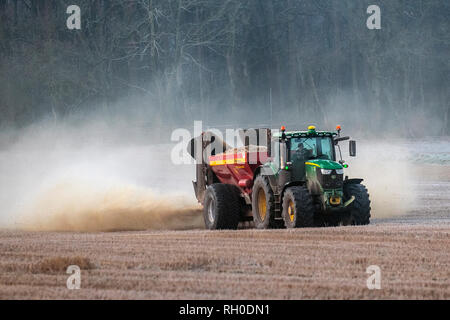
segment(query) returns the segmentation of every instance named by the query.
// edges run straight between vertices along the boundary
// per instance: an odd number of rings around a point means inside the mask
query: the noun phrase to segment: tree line
[[[93,111],[101,112],[106,118],[126,114],[137,115],[152,127],[170,124],[176,126],[202,119],[209,125],[253,126],[286,123],[292,126],[313,123],[329,127],[339,122],[370,134],[388,128],[407,136],[450,135],[448,82],[450,78],[449,29],[450,3],[446,1],[396,0],[361,1],[347,0],[180,0],[0,0],[0,127],[21,127],[45,118],[58,122],[70,117],[86,115]],[[368,6],[373,3],[381,8],[381,30],[369,30],[366,25]],[[67,30],[67,6],[77,4],[81,10],[81,30]]]

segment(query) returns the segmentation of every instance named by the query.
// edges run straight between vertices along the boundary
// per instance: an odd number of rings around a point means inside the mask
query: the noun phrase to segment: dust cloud
[[[0,228],[54,231],[105,231],[158,229],[173,230],[197,228],[204,228],[200,207],[195,198],[191,182],[194,177],[195,166],[174,166],[170,158],[172,145],[147,143],[147,137],[134,128],[132,137],[127,134],[126,126],[122,126],[119,135],[116,127],[97,123],[81,126],[55,125],[37,125],[15,134],[2,135],[0,141]],[[343,157],[350,163],[345,175],[363,178],[371,197],[373,218],[383,218],[406,214],[415,207],[416,198],[414,166],[407,162],[411,149],[401,142],[379,142],[359,140],[357,158],[348,157],[346,142],[341,143]]]
[[[341,146],[344,158],[350,166],[345,172],[351,178],[364,178],[363,184],[368,188],[370,196],[372,209],[371,214],[373,218],[385,218],[407,214],[416,206],[416,182],[415,167],[408,160],[411,150],[404,144],[400,141],[393,141],[390,143],[362,140],[357,142],[357,154],[356,158],[349,158],[347,150],[348,144],[344,142]]]
[[[138,142],[128,136],[126,131],[122,131],[120,138],[114,129],[109,130],[107,126],[86,125],[81,127],[45,125],[29,128],[13,138],[3,136],[0,152],[0,174],[2,178],[0,185],[0,227],[18,229],[42,231],[78,231],[82,232],[159,229],[171,230],[195,228],[203,228],[201,209],[194,196],[191,182],[193,178],[193,168],[188,166],[173,166],[170,159],[171,144],[153,145],[142,140]]]
[[[37,195],[36,199],[20,219],[21,227],[26,230],[51,231],[108,231],[141,230],[151,229],[156,230],[172,229],[176,230],[183,229],[199,228],[203,225],[199,208],[189,197],[174,193],[164,194],[145,188],[118,183],[106,183],[102,181],[85,180],[73,178],[61,181],[48,189],[44,190]]]

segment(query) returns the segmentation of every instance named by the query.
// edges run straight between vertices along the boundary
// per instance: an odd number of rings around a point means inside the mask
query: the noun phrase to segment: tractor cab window
[[[319,156],[320,159],[333,160],[334,162],[334,146],[331,138],[327,137],[322,137],[324,138],[319,138],[320,140],[320,151],[319,155],[322,155],[322,157]]]
[[[291,155],[291,159],[300,158],[307,160],[313,159],[317,159],[334,160],[333,151],[333,146],[332,141],[330,137],[312,137],[308,138],[292,138],[290,145]]]

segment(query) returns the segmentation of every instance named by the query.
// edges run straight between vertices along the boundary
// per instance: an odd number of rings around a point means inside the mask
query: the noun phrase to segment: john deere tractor
[[[349,140],[349,156],[356,157],[356,142],[340,135],[341,129],[338,125],[336,132],[324,131],[316,131],[315,126],[310,126],[307,131],[295,131],[287,132],[283,126],[280,131],[273,134],[268,130],[269,143],[265,147],[232,149],[221,141],[224,153],[208,155],[209,161],[197,163],[197,181],[193,183],[197,198],[204,207],[204,220],[208,229],[235,229],[241,221],[253,221],[256,228],[291,228],[348,225],[369,225],[371,211],[368,191],[362,183],[362,178],[349,178],[345,174],[345,170],[348,166],[342,158],[339,142]],[[210,142],[219,138],[204,134],[195,141],[205,151]],[[191,155],[196,154],[192,148]]]

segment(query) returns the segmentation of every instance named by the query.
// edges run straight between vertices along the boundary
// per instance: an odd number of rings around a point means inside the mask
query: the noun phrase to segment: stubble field
[[[415,209],[406,215],[393,218],[374,219],[370,226],[287,230],[270,230],[206,231],[201,229],[182,231],[148,231],[87,233],[65,232],[31,232],[7,230],[0,231],[0,299],[250,299],[450,299],[450,180],[448,167],[431,167],[426,170],[428,178],[416,183],[423,191]],[[68,290],[66,269],[71,263],[81,267],[81,290]],[[368,290],[366,283],[369,274],[365,271],[372,264],[381,268],[381,290]]]
[[[155,195],[151,194],[113,188],[110,194],[82,192],[70,189],[38,203],[37,217],[44,215],[31,231],[23,231],[21,227],[0,229],[0,299],[450,299],[450,169],[447,149],[437,148],[432,154],[421,145],[419,149],[424,151],[408,161],[415,164],[405,166],[405,161],[392,162],[392,153],[385,154],[385,161],[376,156],[376,165],[365,160],[363,149],[360,160],[351,167],[361,170],[352,174],[365,176],[371,195],[374,216],[369,226],[286,230],[263,230],[211,231],[203,230],[202,213],[197,209],[180,210],[184,203],[176,203],[167,197],[154,204]],[[81,290],[68,290],[66,284],[69,275],[65,272],[69,265],[78,265],[81,269]],[[365,270],[372,265],[379,266],[381,271],[381,290],[368,290],[367,285],[368,274]],[[190,174],[179,174],[173,184],[190,183]],[[63,213],[51,221],[45,211]],[[369,163],[369,168],[357,167],[358,163]],[[72,192],[79,197],[68,197],[67,192]],[[66,232],[52,232],[52,227]],[[165,181],[157,174],[153,179]],[[82,203],[71,199],[87,199]],[[448,142],[440,144],[448,149]],[[437,158],[436,164],[428,163]],[[166,209],[175,206],[176,211]]]

